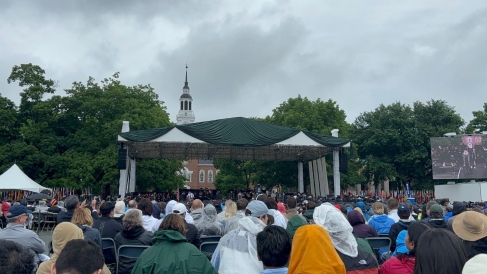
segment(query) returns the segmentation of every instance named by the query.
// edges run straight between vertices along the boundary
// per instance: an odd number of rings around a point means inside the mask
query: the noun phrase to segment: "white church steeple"
[[[193,100],[190,94],[190,89],[188,85],[188,80],[187,71],[188,67],[186,64],[186,71],[185,84],[183,88],[183,93],[180,97],[179,102],[180,100],[180,109],[177,115],[177,124],[180,125],[185,124],[192,123],[195,121],[195,117],[192,108],[192,102]]]

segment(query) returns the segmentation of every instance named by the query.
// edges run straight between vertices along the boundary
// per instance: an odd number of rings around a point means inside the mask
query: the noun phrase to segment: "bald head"
[[[133,209],[137,208],[137,204],[135,200],[130,200],[128,203],[128,207]]]
[[[197,199],[195,199],[192,204],[191,209],[194,210],[200,209],[204,207],[204,206],[201,200]]]

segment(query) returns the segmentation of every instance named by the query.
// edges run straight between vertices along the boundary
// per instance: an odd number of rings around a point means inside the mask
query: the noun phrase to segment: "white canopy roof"
[[[0,176],[0,191],[13,191],[22,190],[35,192],[39,193],[44,190],[52,190],[42,186],[37,183],[31,179],[15,164]]]

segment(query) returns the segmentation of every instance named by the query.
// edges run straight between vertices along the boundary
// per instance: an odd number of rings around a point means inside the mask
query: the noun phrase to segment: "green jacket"
[[[308,222],[309,223],[314,223],[313,217],[314,209],[308,209],[310,210],[306,210],[303,214],[303,215],[306,219]]]
[[[290,235],[292,239],[297,229],[302,226],[308,224],[301,216],[297,215],[295,215],[289,220],[287,224],[286,230]]]
[[[193,245],[187,242],[187,238],[177,231],[169,230],[155,231],[152,241],[152,246],[146,249],[139,257],[131,273],[134,274],[160,274],[164,273],[185,274],[190,274],[194,273],[203,274],[218,274],[205,255],[201,252]]]

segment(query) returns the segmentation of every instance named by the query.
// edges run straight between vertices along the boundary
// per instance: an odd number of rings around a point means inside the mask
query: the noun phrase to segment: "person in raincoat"
[[[193,245],[189,243],[184,235],[186,232],[184,220],[178,214],[169,214],[164,219],[158,231],[155,232],[152,241],[152,246],[146,249],[139,257],[136,262],[131,274],[163,274],[176,273],[181,274],[190,273],[213,274],[218,274],[218,273],[204,254]]]
[[[203,212],[203,216],[202,221],[196,224],[196,226],[201,235],[210,236],[222,236],[223,234],[223,226],[221,223],[217,222],[217,212],[215,207],[211,204],[207,204],[204,209]]]
[[[288,273],[310,273],[339,274],[345,274],[346,270],[345,266],[334,247],[333,243],[327,231],[323,228],[315,224],[310,224],[298,228],[293,239],[289,265],[288,269]]]
[[[357,241],[352,233],[353,228],[343,214],[331,204],[325,203],[316,208],[313,215],[314,222],[325,229],[329,234],[336,250],[345,265],[347,272],[356,274],[363,273],[377,273],[378,269],[378,263],[375,257],[359,248],[358,247]]]
[[[221,238],[217,247],[213,254],[211,261],[212,265],[217,269],[220,274],[237,274],[241,273],[252,274],[260,274],[263,270],[263,264],[258,260],[257,250],[256,235],[266,227],[265,219],[268,212],[267,206],[261,201],[254,200],[249,203],[246,210],[251,214],[238,220],[239,224],[238,228],[231,231]]]

